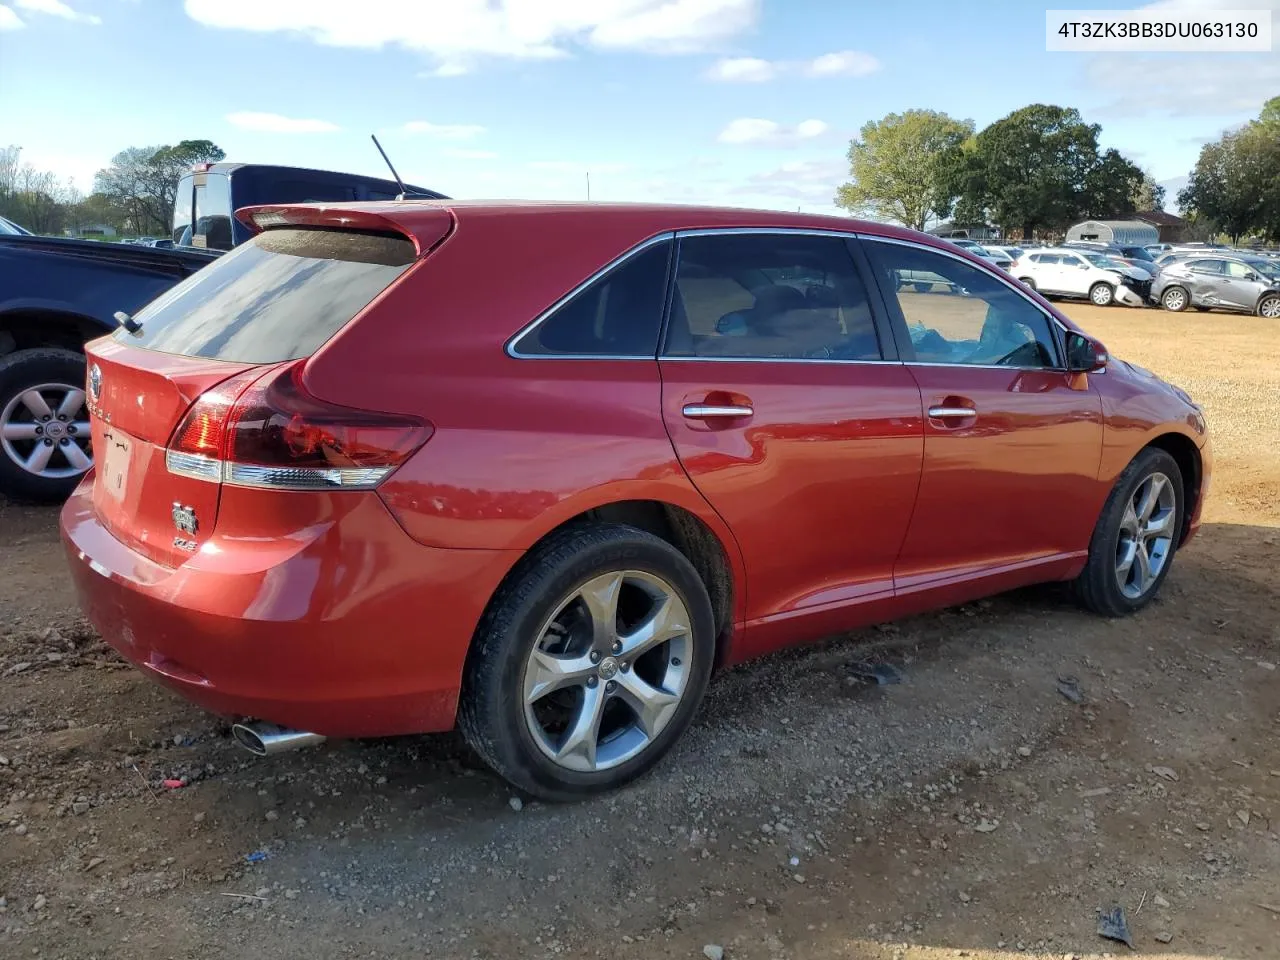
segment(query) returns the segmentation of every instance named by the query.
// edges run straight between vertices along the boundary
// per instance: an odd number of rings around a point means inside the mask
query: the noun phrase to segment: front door
[[[920,489],[909,529],[895,567],[895,584],[899,594],[1021,569],[1034,581],[1034,569],[1067,564],[1086,551],[1101,501],[1097,477],[1102,444],[1101,401],[1086,375],[1066,373],[1054,320],[1013,285],[960,258],[915,244],[868,240],[863,243],[889,305],[907,365],[921,389],[925,418],[925,453]],[[947,277],[951,284],[925,296],[906,290],[893,293],[899,271],[926,269]]]
[[[857,267],[851,241],[836,236],[726,231],[681,237],[668,331],[660,363],[665,423],[681,462],[699,490],[732,529],[744,557],[749,625],[739,657],[855,625],[893,594],[893,566],[909,522],[920,472],[923,438],[920,393],[912,376],[896,358],[891,332],[872,318],[866,273]]]
[[[1063,253],[1061,257],[1061,265],[1059,269],[1058,291],[1075,296],[1086,296],[1093,281],[1091,266],[1085,258],[1075,253]]]
[[[1225,269],[1225,283],[1223,287],[1224,306],[1253,312],[1264,287],[1257,271],[1247,264],[1239,261],[1224,261]]]

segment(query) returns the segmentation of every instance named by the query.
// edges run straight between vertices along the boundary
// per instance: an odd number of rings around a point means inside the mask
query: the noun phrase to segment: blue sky
[[[367,136],[376,131],[406,179],[456,196],[582,198],[590,170],[593,198],[724,203],[824,212],[845,171],[848,140],[865,121],[917,106],[937,109],[984,125],[1032,101],[1074,106],[1103,127],[1103,145],[1117,147],[1162,181],[1186,175],[1202,143],[1254,116],[1265,99],[1280,93],[1280,54],[1073,54],[1045,52],[1045,8],[1068,6],[1019,0],[884,2],[880,0],[41,0],[0,0],[0,143],[19,143],[27,160],[91,188],[93,172],[122,147],[200,138],[214,139],[233,160],[295,164],[382,175],[383,167]],[[1280,8],[1280,0],[1160,0],[1159,8]]]

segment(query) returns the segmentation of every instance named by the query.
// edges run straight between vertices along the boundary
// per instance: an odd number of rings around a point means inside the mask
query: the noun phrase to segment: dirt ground
[[[1087,958],[1129,951],[1097,935],[1099,911],[1124,907],[1137,951],[1157,958],[1280,958],[1280,326],[1252,318],[1068,306],[1113,352],[1177,381],[1205,405],[1215,437],[1217,469],[1201,537],[1180,556],[1158,602],[1136,618],[1110,622],[1078,612],[1053,588],[1027,591],[877,629],[730,671],[716,680],[693,731],[656,773],[625,792],[567,808],[519,802],[451,736],[340,744],[260,762],[232,745],[222,724],[143,680],[101,645],[77,615],[55,530],[55,511],[0,504],[0,957],[652,957],[809,958],[1005,960],[1023,954]],[[868,656],[898,666],[902,684],[870,687],[852,677],[853,666]],[[1084,702],[1074,703],[1058,690],[1062,676],[1076,676]]]

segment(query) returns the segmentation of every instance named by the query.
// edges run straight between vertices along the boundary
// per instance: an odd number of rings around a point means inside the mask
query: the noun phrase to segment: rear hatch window
[[[166,353],[239,363],[266,364],[310,356],[404,272],[415,259],[415,245],[404,236],[343,230],[281,228],[269,230],[205,267],[139,312],[134,318],[142,328],[137,335],[118,330],[115,338],[124,343]]]

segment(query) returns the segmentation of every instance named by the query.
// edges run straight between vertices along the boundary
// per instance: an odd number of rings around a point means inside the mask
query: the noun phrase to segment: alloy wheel
[[[1112,302],[1113,296],[1112,289],[1107,285],[1103,283],[1095,284],[1090,296],[1093,303],[1098,306],[1108,306]]]
[[[1185,293],[1179,288],[1173,288],[1166,292],[1163,298],[1163,302],[1165,307],[1170,310],[1176,312],[1181,310],[1185,307],[1187,302]]]
[[[1270,297],[1263,301],[1259,307],[1259,315],[1268,319],[1280,319],[1280,297]]]
[[[525,722],[536,745],[549,759],[568,770],[590,773],[615,767],[643,753],[670,723],[689,687],[693,640],[688,611],[674,588],[661,577],[636,569],[598,575],[573,590],[542,625],[525,667],[522,687]]]
[[[1137,488],[1129,499],[1122,517],[1116,551],[1115,576],[1121,592],[1131,600],[1141,599],[1154,586],[1169,559],[1173,546],[1176,499],[1173,484],[1165,474],[1156,472],[1148,476]]]
[[[64,479],[82,474],[92,466],[90,424],[86,416],[84,390],[66,384],[44,383],[29,388],[13,397],[0,412],[0,450],[23,470],[45,479]]]

